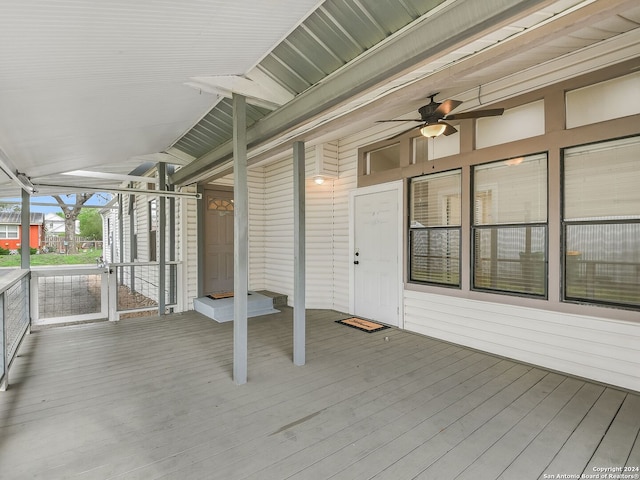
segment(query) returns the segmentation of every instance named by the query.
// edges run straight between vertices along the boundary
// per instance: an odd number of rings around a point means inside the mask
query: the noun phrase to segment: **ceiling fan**
[[[409,131],[416,129],[420,129],[420,133],[426,137],[435,137],[441,135],[450,135],[457,132],[456,128],[446,122],[445,120],[454,120],[469,119],[493,116],[499,116],[503,114],[504,108],[479,110],[455,114],[449,113],[463,103],[461,101],[449,99],[442,102],[437,102],[433,99],[439,93],[435,93],[429,96],[430,103],[419,108],[420,119],[409,119],[379,120],[378,123],[383,122],[405,122],[409,121],[422,123],[421,125],[415,126],[396,135],[393,138],[400,136]]]

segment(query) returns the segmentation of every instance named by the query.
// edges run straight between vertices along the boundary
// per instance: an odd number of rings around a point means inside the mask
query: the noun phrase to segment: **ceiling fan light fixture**
[[[424,137],[431,138],[436,137],[440,135],[444,132],[446,128],[446,124],[437,123],[432,124],[428,124],[420,128],[420,132]]]
[[[503,162],[508,166],[516,166],[520,164],[524,161],[524,158],[522,157],[516,157],[518,158],[514,158],[506,160]]]

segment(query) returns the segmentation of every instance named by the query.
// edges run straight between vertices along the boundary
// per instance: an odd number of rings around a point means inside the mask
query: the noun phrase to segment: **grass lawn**
[[[31,266],[58,265],[72,265],[87,264],[96,265],[96,259],[102,256],[102,250],[94,250],[75,254],[69,254],[69,255],[53,253],[31,255]],[[21,255],[0,255],[0,267],[20,267],[21,263]]]

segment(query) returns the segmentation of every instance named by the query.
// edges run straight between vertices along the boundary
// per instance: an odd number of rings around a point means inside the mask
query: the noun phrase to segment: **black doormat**
[[[391,327],[384,325],[367,320],[355,317],[351,317],[346,319],[341,320],[337,320],[336,322],[368,333],[372,333],[389,328]]]

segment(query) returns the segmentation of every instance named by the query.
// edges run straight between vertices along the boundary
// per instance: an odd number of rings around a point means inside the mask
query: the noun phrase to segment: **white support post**
[[[305,242],[305,143],[299,141],[293,143],[293,186],[294,194],[293,198],[294,206],[294,300],[293,323],[293,360],[295,365],[300,366],[305,364],[306,321],[305,306],[305,263],[306,259]]]
[[[233,129],[234,173],[234,340],[233,363],[233,379],[238,386],[247,383],[248,345],[248,324],[247,320],[248,284],[248,195],[247,172],[246,125],[246,99],[243,95],[233,94]]]
[[[110,269],[108,274],[109,292],[109,308],[108,317],[109,321],[117,321],[119,320],[117,312],[117,287],[118,289],[117,280],[117,275]]]
[[[39,308],[39,292],[38,277],[31,272],[29,283],[30,294],[29,298],[30,310],[30,322],[36,322],[40,319]]]
[[[21,230],[21,268],[25,270],[30,269],[30,199],[30,195],[24,188],[22,191]]]
[[[165,315],[166,311],[166,197],[161,193],[159,196],[159,210],[158,214],[159,226],[159,256],[159,282],[158,303],[159,315]],[[158,184],[160,193],[166,191],[166,164],[163,162],[158,162]]]
[[[7,303],[6,294],[3,294],[4,298],[3,297],[2,308],[3,309],[2,316],[2,329],[0,332],[1,335],[0,342],[2,342],[3,370],[3,374],[2,379],[0,382],[0,391],[7,391],[9,384],[9,370],[8,351],[8,347],[6,339],[7,307]]]
[[[100,275],[101,283],[101,315],[105,318],[109,318],[109,276],[109,270],[107,270]],[[124,272],[122,267],[119,268],[120,276]]]

